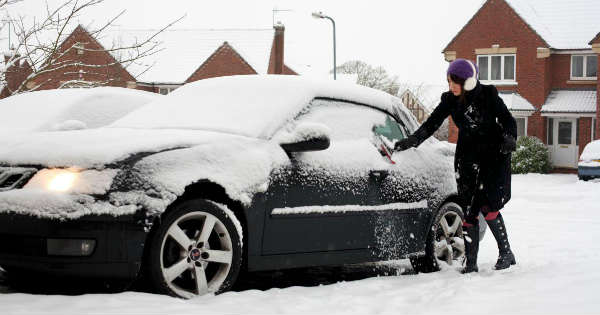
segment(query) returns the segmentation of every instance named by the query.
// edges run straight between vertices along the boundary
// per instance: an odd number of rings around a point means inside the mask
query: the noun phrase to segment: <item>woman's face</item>
[[[449,85],[449,90],[454,94],[452,95],[458,96],[461,94],[462,90],[462,86],[456,83],[451,80],[450,76],[447,76],[447,80]]]

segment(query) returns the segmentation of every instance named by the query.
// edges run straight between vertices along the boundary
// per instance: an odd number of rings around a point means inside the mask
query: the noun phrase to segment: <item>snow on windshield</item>
[[[328,97],[363,103],[382,108],[390,112],[407,112],[396,98],[386,93],[354,84],[331,81],[321,81],[294,76],[272,75],[247,75],[223,77],[202,80],[187,84],[167,96],[133,112],[114,123],[113,127],[163,129],[197,129],[218,131],[267,139],[271,137],[275,131],[294,118],[314,97]]]
[[[48,131],[93,128],[107,125],[119,118],[145,104],[162,96],[158,94],[137,90],[113,87],[100,87],[88,89],[59,89],[30,92],[16,95],[0,100],[0,133],[17,132]]]

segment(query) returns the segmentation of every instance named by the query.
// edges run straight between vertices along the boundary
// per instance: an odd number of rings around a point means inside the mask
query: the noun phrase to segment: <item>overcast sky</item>
[[[311,17],[312,11],[321,11],[335,19],[337,32],[337,55],[338,65],[345,61],[359,59],[374,65],[381,65],[389,72],[398,76],[401,82],[444,84],[447,64],[444,60],[441,51],[450,40],[479,8],[484,0],[432,0],[410,1],[399,0],[339,1],[290,0],[276,1],[272,0],[230,1],[160,0],[108,0],[86,12],[79,19],[81,24],[88,25],[92,23],[100,24],[125,9],[126,13],[117,21],[119,27],[130,29],[141,29],[158,28],[181,16],[187,16],[172,28],[272,28],[273,9],[292,10],[275,13],[275,22],[280,21],[285,25],[286,64],[301,71],[309,69],[314,73],[327,73],[333,66],[332,29],[329,20],[318,20]],[[11,12],[27,16],[42,15],[45,3],[41,0],[26,0],[11,8]],[[48,0],[49,6],[55,6],[63,0]]]

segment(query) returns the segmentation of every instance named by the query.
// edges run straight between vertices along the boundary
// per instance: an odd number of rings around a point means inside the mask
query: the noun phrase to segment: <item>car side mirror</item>
[[[288,153],[295,152],[305,152],[326,150],[330,145],[330,136],[329,138],[330,131],[329,127],[318,123],[301,123],[295,126],[294,126],[292,130],[288,131],[287,130],[281,133],[276,137],[281,147]]]
[[[329,138],[325,137],[326,138],[313,138],[293,143],[281,144],[281,147],[287,152],[301,152],[318,151],[325,150],[330,147],[330,142]]]

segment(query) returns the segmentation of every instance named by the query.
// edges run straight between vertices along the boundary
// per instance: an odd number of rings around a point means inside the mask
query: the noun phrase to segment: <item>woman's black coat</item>
[[[469,212],[475,193],[479,190],[484,194],[492,211],[501,209],[509,200],[511,196],[511,153],[501,153],[501,146],[506,136],[516,138],[517,132],[516,122],[499,96],[496,88],[491,85],[483,85],[478,83],[474,90],[465,93],[465,102],[460,102],[458,98],[448,91],[442,94],[440,103],[434,110],[430,116],[413,135],[417,141],[417,145],[424,141],[434,133],[448,116],[451,116],[459,131],[454,163],[458,192],[463,207]]]

